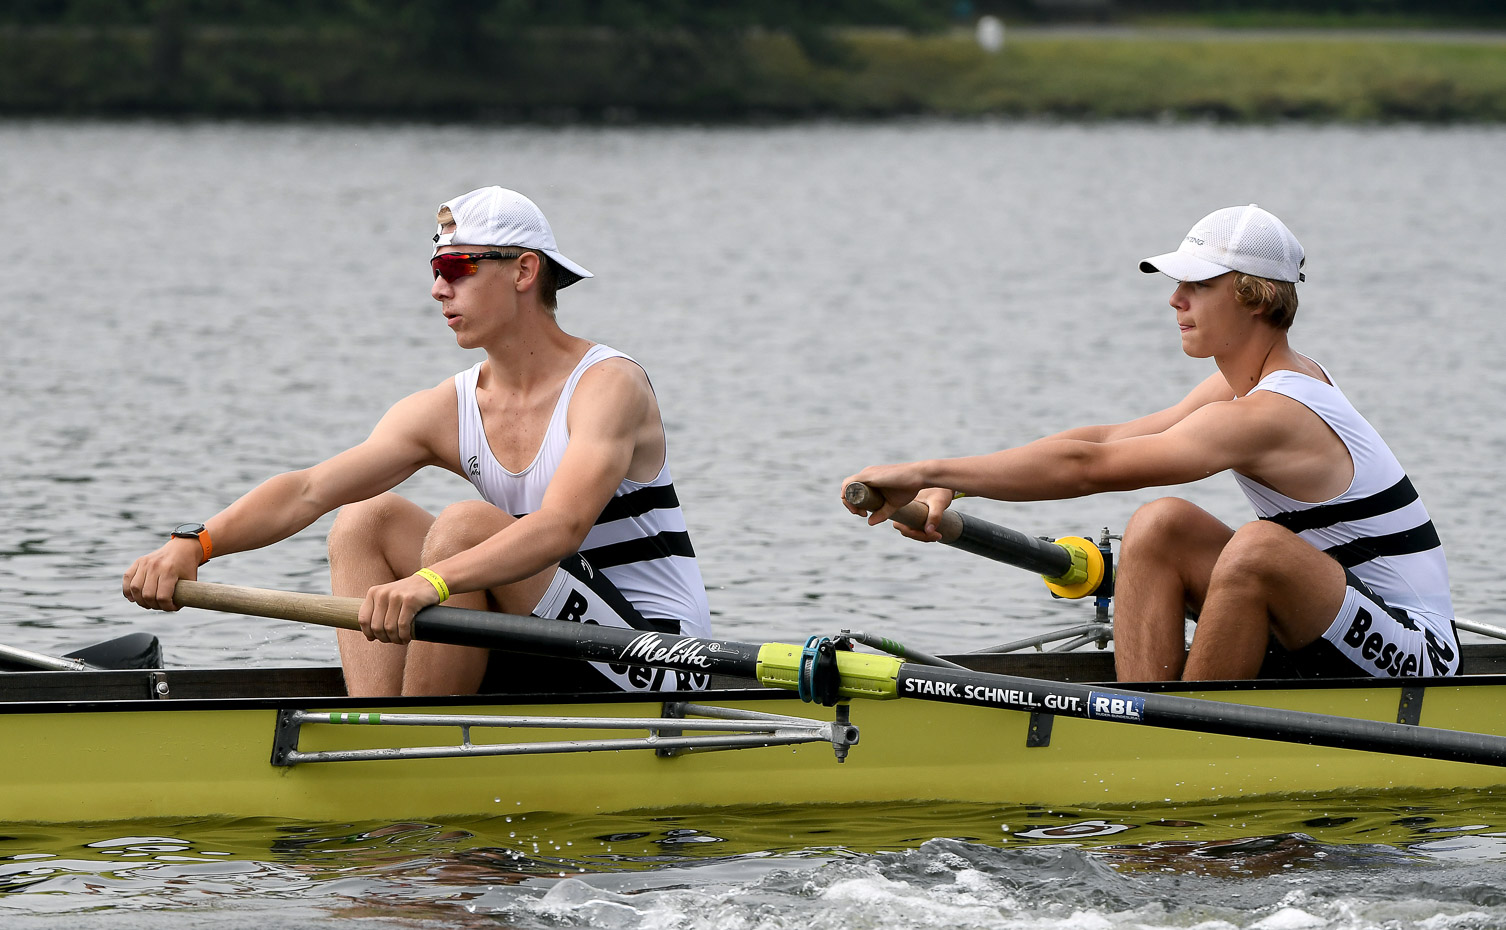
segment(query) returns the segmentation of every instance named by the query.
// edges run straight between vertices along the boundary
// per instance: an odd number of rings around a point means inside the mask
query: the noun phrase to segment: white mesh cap
[[[441,204],[440,209],[448,208],[455,222],[454,230],[447,233],[441,225],[433,238],[436,248],[449,245],[512,246],[534,249],[549,257],[558,267],[558,287],[563,288],[582,278],[593,277],[592,273],[559,252],[551,227],[540,209],[528,197],[497,185],[470,191]]]
[[[1306,279],[1301,270],[1305,260],[1305,253],[1299,241],[1277,217],[1254,204],[1218,209],[1197,222],[1175,251],[1145,259],[1139,265],[1145,273],[1161,272],[1179,281],[1203,281],[1233,270],[1264,278],[1295,283]]]

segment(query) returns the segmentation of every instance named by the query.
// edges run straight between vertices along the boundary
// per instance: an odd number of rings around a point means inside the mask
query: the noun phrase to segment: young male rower
[[[631,691],[706,687],[703,677],[594,663],[585,680],[562,678],[581,666],[522,657],[501,673],[486,649],[412,641],[414,615],[422,608],[439,603],[555,619],[692,635],[709,635],[709,613],[703,584],[669,470],[665,433],[656,399],[643,368],[620,352],[567,333],[556,323],[556,291],[592,274],[560,253],[548,221],[533,201],[511,190],[490,186],[453,198],[438,208],[431,293],[461,348],[483,348],[487,357],[466,371],[395,403],[363,442],[313,467],[272,477],[201,525],[180,525],[159,549],[136,560],[124,575],[124,596],[143,607],[172,610],[175,582],[193,578],[209,558],[264,546],[298,533],[324,514],[341,507],[329,536],[332,589],[338,595],[361,597],[360,632],[340,630],[339,647],[348,689],[355,696],[475,693],[484,683],[552,690],[580,690],[599,684]],[[439,466],[471,480],[483,499],[456,503],[435,516],[389,490],[425,466]]]
[[[1184,499],[1164,498],[1139,508],[1126,527],[1116,580],[1115,661],[1120,681],[1254,678],[1270,646],[1304,676],[1431,676],[1457,673],[1459,656],[1444,553],[1427,511],[1388,446],[1348,402],[1326,369],[1289,347],[1287,333],[1294,316],[1305,251],[1280,219],[1254,205],[1219,209],[1196,223],[1176,251],[1144,260],[1141,271],[1164,273],[1178,282],[1170,298],[1186,355],[1213,359],[1218,369],[1172,407],[1122,424],[1080,427],[993,454],[865,468],[843,482],[861,481],[881,491],[886,503],[867,522],[876,525],[914,498],[930,512],[925,532],[895,526],[912,539],[937,540],[936,523],[956,492],[1013,501],[1062,499],[1096,493],[1186,483],[1229,469],[1261,519],[1234,530]],[[1184,617],[1189,610],[1198,619],[1190,650],[1184,644]]]

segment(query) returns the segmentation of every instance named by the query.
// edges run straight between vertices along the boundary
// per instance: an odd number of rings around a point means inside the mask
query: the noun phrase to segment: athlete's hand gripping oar
[[[1054,542],[1029,536],[1012,529],[952,510],[946,510],[941,516],[937,528],[943,544],[1040,574],[1054,594],[1067,598],[1080,598],[1095,592],[1104,578],[1105,562],[1102,553],[1091,541],[1080,537],[1063,537]],[[881,493],[861,482],[853,482],[844,487],[844,497],[848,504],[870,513],[879,510],[885,502]],[[925,530],[928,514],[926,505],[912,501],[893,513],[891,519],[913,529]]]
[[[905,663],[895,657],[839,651],[818,662],[820,646],[771,643],[758,645],[436,606],[422,609],[415,620],[416,638],[569,658],[737,676],[808,695],[832,694],[834,700],[907,698],[1312,745],[1402,754],[1450,761],[1506,766],[1506,737],[1142,692],[1111,686],[1092,686]],[[173,598],[180,605],[299,620],[355,629],[360,600],[179,581]]]

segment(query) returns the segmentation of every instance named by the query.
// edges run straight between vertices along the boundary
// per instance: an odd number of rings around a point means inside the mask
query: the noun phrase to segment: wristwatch
[[[185,523],[177,526],[170,535],[174,538],[187,538],[196,539],[202,548],[203,558],[200,564],[209,561],[212,555],[212,543],[206,527],[201,523]]]

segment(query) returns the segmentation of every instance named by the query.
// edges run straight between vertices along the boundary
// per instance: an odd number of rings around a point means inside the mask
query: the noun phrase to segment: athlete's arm
[[[522,517],[477,546],[427,566],[441,576],[452,593],[475,591],[512,583],[540,573],[579,549],[595,522],[632,467],[636,456],[663,459],[663,436],[652,392],[641,368],[623,359],[608,359],[589,368],[578,383],[567,413],[570,440],[537,510]],[[412,636],[412,620],[417,611],[439,601],[434,587],[424,579],[411,577],[369,589],[361,609],[362,626],[384,641],[407,642]]]
[[[1118,424],[1079,427],[1048,436],[1039,441],[1066,439],[1094,442],[1106,442],[1138,436],[1159,433],[1184,419],[1194,411],[1210,403],[1234,399],[1234,394],[1222,374],[1215,371],[1175,404],[1154,413]]]
[[[336,508],[390,490],[425,465],[446,464],[440,451],[445,439],[442,425],[455,423],[455,393],[448,380],[437,387],[408,396],[388,410],[365,441],[309,468],[280,474],[265,481],[205,522],[215,556],[264,547],[293,535]],[[195,579],[203,551],[195,540],[172,538],[153,552],[136,559],[123,577],[123,596],[145,608],[175,610],[171,595],[178,579]]]
[[[1121,442],[1137,437],[1160,435],[1212,403],[1233,400],[1233,393],[1220,372],[1213,373],[1173,406],[1121,424],[1084,426],[1070,429],[1015,448],[990,455],[883,466],[872,466],[843,480],[843,487],[854,481],[862,481],[883,492],[887,505],[869,517],[869,524],[881,523],[900,507],[918,497],[928,506],[927,531],[916,531],[898,527],[907,536],[928,542],[941,538],[935,529],[954,492],[1010,500],[1055,499],[1070,495],[1054,493],[1046,483],[1033,488],[1028,482],[1008,489],[995,484],[1000,469],[1011,469],[1008,473],[1019,478],[1018,469],[1048,467],[1054,457],[1070,452],[1061,442],[1093,446]],[[946,480],[927,481],[925,477],[942,475],[938,462],[946,462]],[[851,512],[862,515],[861,511],[843,502]]]

